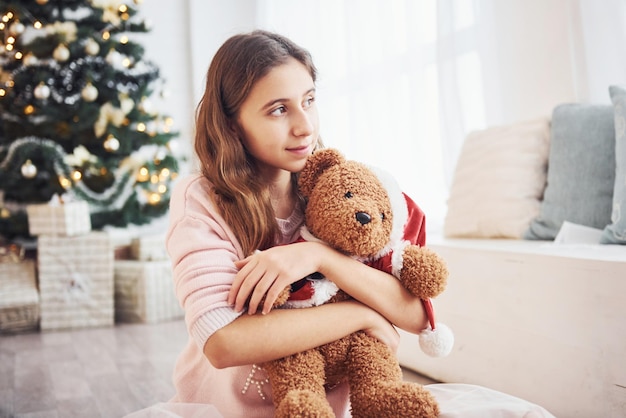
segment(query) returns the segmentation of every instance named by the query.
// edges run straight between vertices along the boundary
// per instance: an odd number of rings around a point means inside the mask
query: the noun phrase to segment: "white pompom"
[[[446,357],[451,351],[454,344],[454,336],[450,328],[444,324],[438,323],[437,322],[435,330],[431,330],[430,326],[419,334],[419,341],[420,347],[424,353],[432,357]]]

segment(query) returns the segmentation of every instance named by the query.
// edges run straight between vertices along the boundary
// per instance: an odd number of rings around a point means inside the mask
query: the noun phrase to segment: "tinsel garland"
[[[68,197],[88,201],[92,213],[121,209],[132,195],[134,191],[139,191],[141,186],[135,187],[137,171],[144,165],[146,158],[139,158],[156,152],[155,146],[145,146],[124,159],[120,165],[114,172],[115,183],[101,193],[96,193],[91,190],[82,182],[75,183],[73,188],[67,189]],[[65,153],[61,146],[50,139],[31,137],[17,139],[8,146],[7,155],[0,163],[0,169],[5,172],[16,168],[17,161],[23,161],[35,147],[44,148],[51,156],[54,164],[55,174],[70,179],[71,169],[64,161]],[[5,147],[0,147],[1,154]],[[137,193],[138,198],[142,193]]]

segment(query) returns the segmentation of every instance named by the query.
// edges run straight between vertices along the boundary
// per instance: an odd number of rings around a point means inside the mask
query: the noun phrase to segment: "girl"
[[[274,413],[267,377],[257,364],[316,347],[361,330],[378,339],[396,351],[400,337],[392,324],[416,334],[426,327],[427,319],[420,300],[411,296],[393,277],[314,242],[293,243],[304,220],[302,199],[296,188],[297,173],[303,168],[307,156],[321,146],[315,98],[316,71],[308,53],[284,37],[261,30],[229,38],[217,52],[208,71],[205,91],[197,110],[195,148],[202,172],[182,180],[176,186],[170,204],[170,224],[166,244],[172,263],[177,295],[186,313],[185,318],[190,338],[176,364],[173,377],[177,393],[170,403],[156,405],[127,416],[134,418],[159,416],[246,417],[272,417]],[[462,384],[437,384],[426,387],[438,400],[442,418],[535,417],[554,417],[544,409],[524,400],[479,386]],[[284,287],[314,272],[320,272],[352,296],[353,300],[303,309],[271,310],[272,303]],[[327,389],[327,398],[337,417],[350,417],[348,384],[340,384]]]
[[[264,371],[255,365],[325,344],[362,329],[395,350],[400,337],[392,324],[416,334],[426,327],[426,317],[421,301],[413,297],[391,276],[341,254],[322,244],[310,242],[292,244],[303,221],[303,202],[296,189],[297,174],[304,166],[307,156],[321,146],[316,105],[316,71],[309,53],[282,36],[263,30],[229,38],[217,52],[208,70],[205,92],[197,108],[195,148],[202,172],[181,181],[172,195],[167,247],[172,261],[177,295],[184,309],[190,339],[175,367],[176,402],[212,404],[226,417],[272,417],[274,410]],[[271,310],[271,305],[282,288],[314,272],[320,272],[352,296],[355,300],[305,309]],[[349,416],[348,387],[342,384],[327,390],[327,397],[337,417]]]

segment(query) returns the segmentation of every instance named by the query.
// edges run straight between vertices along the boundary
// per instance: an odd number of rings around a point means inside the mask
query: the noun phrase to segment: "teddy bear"
[[[388,174],[380,170],[355,161],[347,160],[337,149],[318,150],[309,157],[299,177],[298,188],[306,200],[305,223],[301,231],[301,240],[322,242],[360,261],[394,275],[408,291],[423,300],[430,326],[420,336],[420,345],[427,354],[434,356],[448,355],[453,343],[452,333],[445,325],[435,323],[431,300],[445,289],[448,273],[444,260],[424,245],[425,237],[424,214],[414,202],[400,190],[398,183]],[[346,381],[349,385],[352,417],[436,417],[439,413],[438,403],[421,384],[404,381],[398,360],[387,346],[361,331],[325,345],[263,364],[271,385],[277,417],[335,417],[326,399],[325,388]],[[273,305],[280,308],[302,308],[345,300],[351,297],[321,275],[316,273],[287,287]]]

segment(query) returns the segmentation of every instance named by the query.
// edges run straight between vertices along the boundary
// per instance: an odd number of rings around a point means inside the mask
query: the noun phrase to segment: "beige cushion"
[[[504,126],[494,127],[470,133],[464,142],[453,178],[444,226],[444,235],[448,237],[496,238],[522,238],[532,219],[538,215],[542,196],[545,189],[550,137],[549,117]]]

